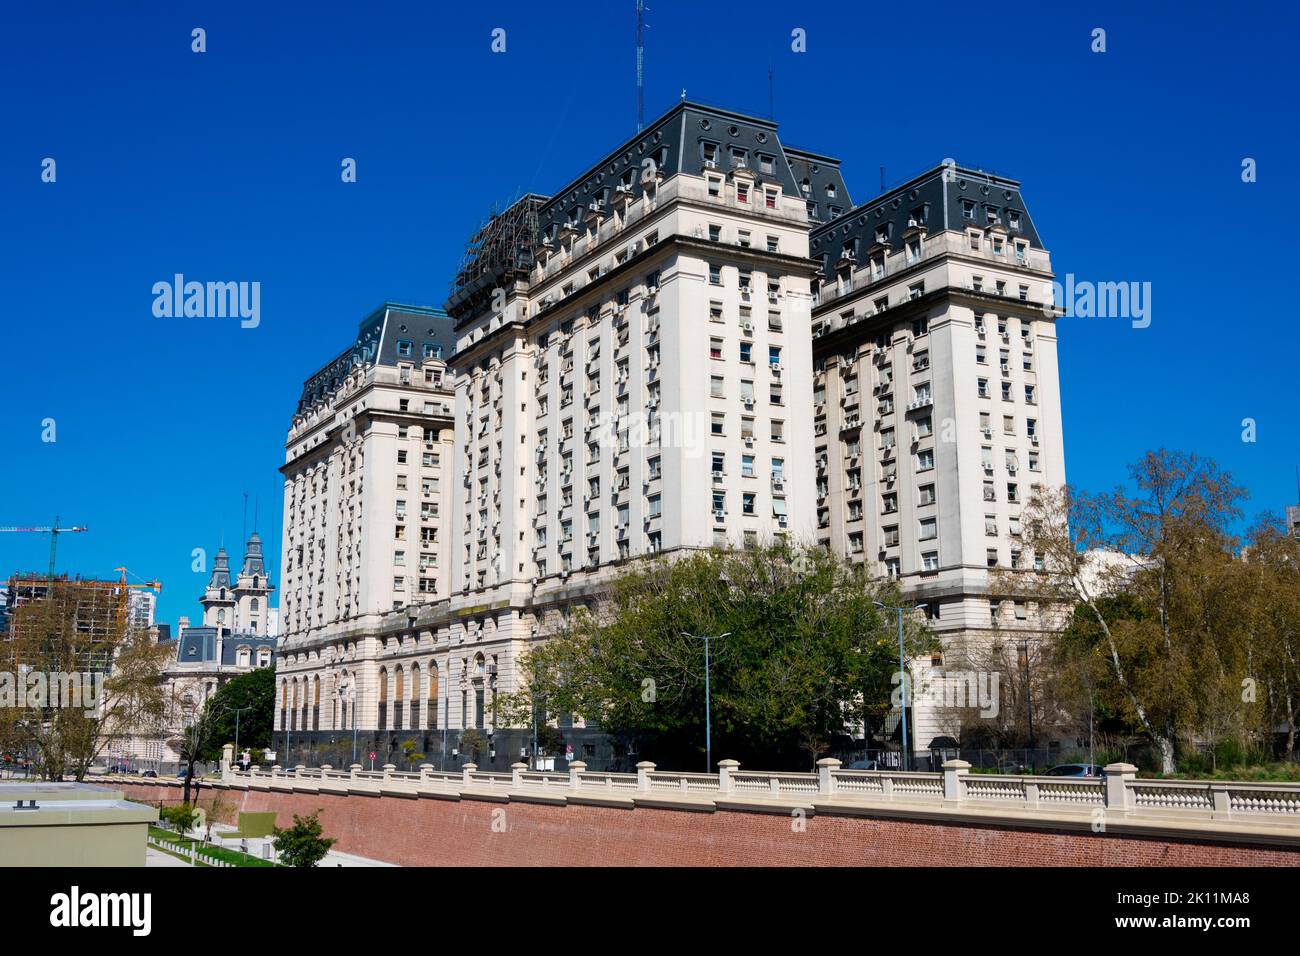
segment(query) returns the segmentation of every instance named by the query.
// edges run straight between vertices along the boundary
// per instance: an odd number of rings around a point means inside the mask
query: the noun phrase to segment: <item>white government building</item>
[[[409,737],[434,765],[451,761],[461,732],[473,727],[491,743],[476,761],[501,770],[529,748],[529,730],[497,725],[495,695],[516,689],[519,657],[577,606],[594,603],[624,561],[651,553],[765,541],[779,535],[815,542],[900,580],[946,643],[988,633],[995,615],[1030,624],[1025,607],[990,607],[986,590],[989,567],[1032,564],[1017,544],[1019,509],[1034,485],[1064,482],[1050,264],[1014,181],[947,163],[862,205],[851,203],[836,160],[784,146],[771,122],[683,101],[550,197],[527,194],[475,234],[445,310],[386,303],[364,320],[353,344],[306,383],[286,444],[277,742],[295,763],[307,753],[347,763],[355,730],[362,749],[390,760]],[[564,726],[579,758],[607,757],[598,732]],[[937,726],[918,715],[920,746]]]

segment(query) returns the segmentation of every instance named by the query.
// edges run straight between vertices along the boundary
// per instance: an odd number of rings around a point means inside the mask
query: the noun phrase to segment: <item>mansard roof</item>
[[[340,386],[353,366],[378,364],[395,367],[399,360],[414,360],[422,357],[425,344],[432,346],[445,358],[453,352],[455,339],[451,321],[441,308],[386,301],[359,323],[358,331],[351,345],[305,381],[298,405],[299,412],[326,398]],[[410,354],[403,354],[403,343],[410,343]]]

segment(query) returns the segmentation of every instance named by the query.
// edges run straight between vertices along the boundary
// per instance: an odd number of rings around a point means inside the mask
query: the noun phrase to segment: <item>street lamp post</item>
[[[1028,638],[1019,641],[1025,664],[1026,700],[1027,705],[1028,739],[1030,753],[1031,771],[1036,762],[1032,756],[1035,746],[1033,725],[1032,692]]]
[[[921,603],[912,608],[885,605],[881,602],[874,602],[879,609],[896,611],[900,679],[903,689],[903,696],[901,709],[902,747],[901,769],[906,770],[910,769],[911,757],[907,718],[907,708],[910,689],[904,656],[904,627],[903,616],[905,611],[914,610],[922,610],[927,606]]]
[[[730,636],[732,632],[726,632],[717,636],[694,635],[682,631],[682,635],[689,638],[702,640],[704,644],[705,656],[705,672],[706,694],[705,706],[706,714],[706,773],[713,773],[713,767],[711,756],[711,709],[710,662],[710,642]]]
[[[240,713],[245,709],[251,709],[251,707],[243,707],[241,708],[230,708],[234,710],[236,721],[235,746],[235,754],[236,760],[239,760],[240,749],[239,748],[240,724]]]

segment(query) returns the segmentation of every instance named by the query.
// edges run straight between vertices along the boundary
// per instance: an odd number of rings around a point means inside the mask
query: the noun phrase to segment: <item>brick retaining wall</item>
[[[922,866],[945,865],[1039,866],[1300,866],[1300,849],[912,820],[815,814],[797,822],[785,814],[723,810],[704,812],[650,807],[622,808],[466,799],[456,800],[216,789],[204,786],[199,803],[208,807],[217,792],[239,812],[277,812],[279,825],[288,825],[293,813],[308,814],[320,809],[325,835],[338,838],[337,850],[407,866],[730,866]],[[113,781],[129,798],[153,804],[180,802],[181,789],[173,785]]]

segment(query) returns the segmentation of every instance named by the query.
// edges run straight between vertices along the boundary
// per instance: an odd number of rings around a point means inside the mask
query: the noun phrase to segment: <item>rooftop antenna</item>
[[[246,491],[243,495],[244,502],[243,509],[243,517],[242,540],[247,543],[247,504],[248,494]]]
[[[880,191],[884,193],[886,186],[885,165],[884,167],[883,163],[880,167]]]
[[[768,77],[769,81],[769,119],[775,120],[774,109],[774,71],[769,61]]]
[[[258,526],[258,519],[260,499],[255,496],[254,523],[253,533],[256,534]]]
[[[645,26],[644,19],[645,5],[644,0],[637,0],[636,59],[637,105],[637,131],[641,132],[644,127],[644,33]]]

